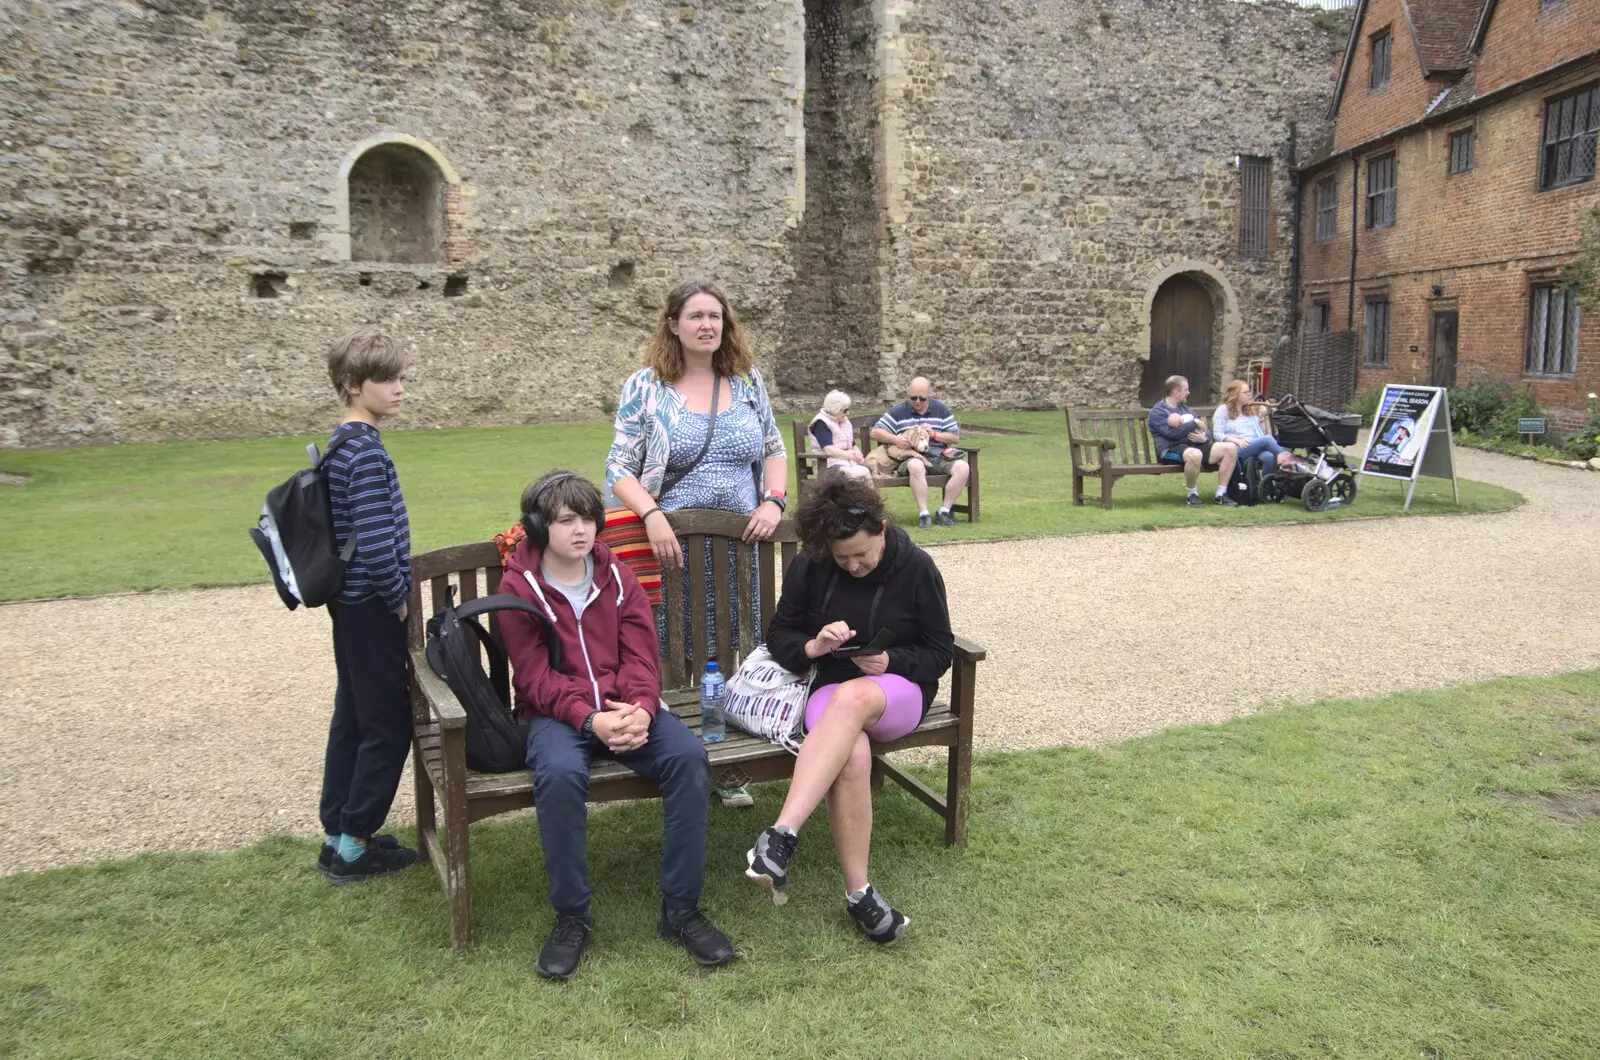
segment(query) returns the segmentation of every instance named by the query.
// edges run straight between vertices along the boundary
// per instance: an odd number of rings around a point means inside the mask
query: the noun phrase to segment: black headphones
[[[557,483],[579,477],[576,473],[568,471],[557,471],[549,474],[540,482],[527,498],[521,521],[527,538],[534,546],[542,550],[549,546],[549,526],[538,504],[539,499],[545,491]],[[596,534],[603,530],[605,523],[603,510],[596,526]]]

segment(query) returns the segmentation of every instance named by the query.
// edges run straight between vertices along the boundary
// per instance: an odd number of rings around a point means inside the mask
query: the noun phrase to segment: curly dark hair
[[[829,547],[832,542],[850,537],[864,529],[873,534],[882,533],[888,526],[888,515],[879,493],[869,479],[849,476],[837,469],[830,469],[822,474],[815,485],[807,491],[799,506],[796,517],[802,546],[812,558],[820,560],[831,556]]]

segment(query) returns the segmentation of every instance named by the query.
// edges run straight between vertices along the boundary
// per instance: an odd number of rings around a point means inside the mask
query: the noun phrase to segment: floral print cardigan
[[[688,411],[678,388],[657,378],[652,368],[645,367],[634,373],[623,384],[614,421],[614,440],[606,461],[605,496],[607,506],[619,506],[612,489],[617,480],[631,476],[636,477],[653,498],[660,496],[670,453],[673,430]],[[755,410],[764,435],[763,459],[787,455],[761,373],[753,366],[748,374],[731,378],[732,402],[744,402]],[[719,400],[719,412],[731,406]]]

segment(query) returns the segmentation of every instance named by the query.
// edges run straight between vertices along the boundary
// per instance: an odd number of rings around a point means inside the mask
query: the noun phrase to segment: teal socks
[[[336,853],[347,863],[353,863],[364,854],[366,847],[366,841],[361,838],[347,834],[341,834],[338,838],[336,846]]]

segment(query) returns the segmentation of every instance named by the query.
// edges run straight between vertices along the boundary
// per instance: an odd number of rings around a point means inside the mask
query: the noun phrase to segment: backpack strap
[[[307,449],[310,453],[314,470],[326,477],[326,463],[337,449],[354,437],[354,430],[345,431],[346,423],[339,426],[331,437],[327,451],[319,455],[314,443],[308,443]],[[345,544],[339,555],[340,561],[345,564],[349,564],[353,557],[357,543],[357,536],[352,525]]]
[[[509,680],[509,664],[503,649],[493,641],[478,620],[478,616],[501,610],[518,611],[532,615],[545,627],[547,653],[552,669],[560,669],[563,657],[560,642],[547,614],[537,605],[511,594],[495,594],[465,602],[456,608],[456,616],[465,624],[473,628],[489,655],[491,679],[498,683]]]

